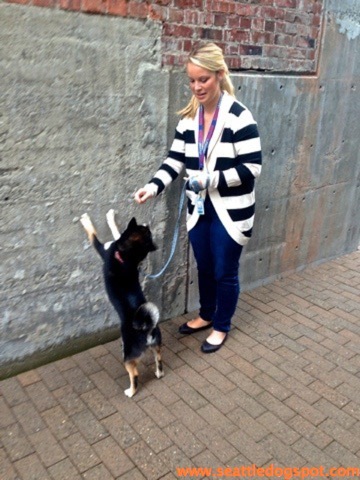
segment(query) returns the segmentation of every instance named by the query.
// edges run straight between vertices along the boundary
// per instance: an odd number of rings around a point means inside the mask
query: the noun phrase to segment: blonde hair
[[[228,67],[225,61],[222,49],[214,43],[205,43],[197,44],[191,51],[188,57],[186,64],[191,63],[212,72],[224,71],[224,75],[220,82],[220,87],[222,91],[228,92],[231,96],[235,96],[235,90],[229,75]],[[184,108],[177,112],[180,116],[194,118],[199,105],[199,102],[193,94],[188,104]]]

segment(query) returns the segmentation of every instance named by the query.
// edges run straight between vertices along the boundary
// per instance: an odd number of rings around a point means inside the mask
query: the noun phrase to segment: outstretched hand
[[[144,203],[149,199],[147,198],[151,198],[151,195],[144,188],[140,188],[135,194],[134,197],[135,201],[139,204],[142,204]]]
[[[143,204],[150,198],[154,197],[156,194],[156,186],[152,184],[148,184],[141,188],[136,192],[134,196],[134,200],[139,204]]]

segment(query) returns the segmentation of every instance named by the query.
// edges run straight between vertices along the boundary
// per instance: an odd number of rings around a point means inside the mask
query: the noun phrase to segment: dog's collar
[[[116,261],[117,259],[120,263],[124,263],[124,260],[121,255],[119,251],[117,250],[116,249],[115,256],[114,254]]]

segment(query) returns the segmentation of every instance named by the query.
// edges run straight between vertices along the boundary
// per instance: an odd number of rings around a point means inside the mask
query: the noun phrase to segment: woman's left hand
[[[205,189],[210,187],[216,189],[219,181],[219,171],[212,172],[210,173],[206,171],[202,171],[197,174],[189,178],[188,181],[189,188],[196,193],[196,194]]]

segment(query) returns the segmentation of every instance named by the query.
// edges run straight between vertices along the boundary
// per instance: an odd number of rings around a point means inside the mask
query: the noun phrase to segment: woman
[[[210,43],[196,47],[190,54],[186,66],[192,97],[187,106],[179,112],[182,117],[177,126],[173,143],[166,159],[149,183],[135,193],[135,200],[140,204],[161,193],[178,175],[185,167],[188,176],[187,187],[188,204],[187,227],[198,270],[200,309],[198,317],[182,325],[179,330],[181,334],[190,334],[212,327],[211,333],[201,347],[202,352],[211,353],[219,350],[224,343],[231,326],[231,320],[235,311],[240,291],[239,278],[239,263],[242,249],[251,236],[255,207],[254,184],[261,170],[261,148],[257,125],[248,109],[235,99],[233,86],[222,51],[217,45]]]

